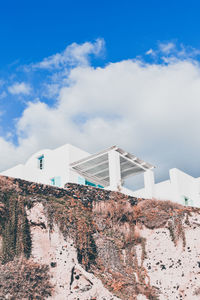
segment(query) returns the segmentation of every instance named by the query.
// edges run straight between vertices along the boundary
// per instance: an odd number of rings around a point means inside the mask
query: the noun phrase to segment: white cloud
[[[93,54],[96,55],[100,55],[102,52],[104,48],[104,40],[102,39],[97,39],[94,43],[86,42],[80,45],[76,43],[71,44],[71,45],[66,47],[66,48],[63,52],[55,54],[46,58],[42,61],[36,64],[32,65],[33,68],[44,69],[59,69],[65,67],[68,65],[74,66],[75,65],[88,65],[88,59],[89,55]]]
[[[152,49],[148,49],[150,50],[146,51],[145,55],[146,53],[146,55],[155,56],[156,54],[156,52]]]
[[[199,135],[200,119],[199,115],[200,107],[200,68],[199,64],[190,60],[182,60],[177,58],[174,62],[166,65],[144,63],[138,60],[127,60],[116,63],[111,63],[104,67],[95,68],[88,64],[77,66],[71,69],[67,78],[68,85],[60,88],[58,101],[54,107],[50,107],[40,101],[34,103],[30,102],[17,123],[16,127],[19,145],[17,147],[0,138],[0,146],[1,152],[0,161],[1,169],[7,168],[18,161],[26,159],[30,154],[39,149],[48,147],[53,148],[66,143],[71,143],[91,152],[100,150],[115,144],[120,146],[146,160],[160,167],[160,174],[167,174],[168,168],[178,167],[195,175],[199,175],[199,152],[200,142]]]
[[[154,50],[153,49],[149,49],[145,54],[147,55],[151,55],[154,59],[161,59],[163,62],[167,64],[174,63],[175,61],[184,60],[188,61],[189,60],[193,60],[195,61],[200,54],[200,50],[192,47],[181,44],[180,45],[173,42],[168,42],[166,43],[160,43],[158,44],[158,48]]]
[[[11,94],[16,95],[22,94],[27,95],[29,95],[31,91],[31,89],[30,85],[24,82],[17,82],[12,85],[8,87],[8,90]]]
[[[164,54],[168,54],[173,51],[176,47],[176,45],[174,43],[170,42],[168,43],[160,43],[159,45],[160,51],[164,53]]]

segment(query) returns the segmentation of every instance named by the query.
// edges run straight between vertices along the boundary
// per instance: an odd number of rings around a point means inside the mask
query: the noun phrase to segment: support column
[[[109,166],[109,170],[110,188],[112,190],[116,190],[120,189],[121,185],[121,178],[120,161],[120,155],[117,151],[113,150],[111,150],[108,154]]]
[[[182,200],[180,192],[179,177],[179,170],[175,168],[169,170],[170,180],[172,191],[173,196],[173,200],[171,201],[178,202],[180,204],[184,204],[183,202],[183,198]]]
[[[146,194],[148,198],[152,199],[154,196],[154,187],[155,183],[154,176],[154,172],[151,170],[147,170],[144,174],[144,185]]]

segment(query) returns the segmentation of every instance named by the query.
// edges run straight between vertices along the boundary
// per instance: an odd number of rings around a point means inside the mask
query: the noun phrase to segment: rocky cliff
[[[27,182],[22,180],[0,177],[0,299],[59,299],[79,300],[144,299],[200,299],[200,217],[198,209],[186,207],[166,201],[138,199],[121,194],[79,185],[69,184],[63,189]]]

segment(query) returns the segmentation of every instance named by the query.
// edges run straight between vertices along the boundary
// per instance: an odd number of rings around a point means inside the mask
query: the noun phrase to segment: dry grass
[[[186,210],[184,206],[174,203],[170,201],[162,201],[151,199],[147,200],[144,200],[139,202],[137,206],[134,207],[134,216],[137,221],[143,223],[146,227],[151,229],[163,227],[165,226],[168,220],[174,216],[182,217],[184,214]]]

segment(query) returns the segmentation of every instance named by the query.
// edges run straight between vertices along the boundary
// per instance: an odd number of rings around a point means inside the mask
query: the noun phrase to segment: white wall
[[[70,170],[69,164],[75,161],[83,158],[90,155],[89,153],[69,144],[60,147],[53,150],[45,149],[39,151],[32,155],[24,165],[18,165],[3,172],[0,174],[7,176],[24,179],[29,181],[38,182],[45,184],[51,184],[51,178],[60,177],[61,181],[61,187],[65,187],[64,186],[66,182],[73,182],[78,183],[78,174]],[[44,168],[40,171],[38,163],[38,158],[44,154]]]
[[[168,200],[185,205],[185,197],[188,198],[188,205],[193,206],[200,207],[200,178],[195,178],[189,175],[178,169],[174,168],[169,171],[170,179],[156,184],[155,183],[152,189],[152,198],[163,200]],[[149,198],[149,189],[147,185],[145,188],[138,190],[133,193],[134,196],[144,198]],[[148,183],[151,184],[153,183]]]
[[[69,156],[69,164],[70,164],[81,159],[86,157],[90,155],[91,154],[78,148],[72,145],[68,144],[68,146],[69,152],[68,150]],[[82,176],[78,174],[75,171],[68,167],[68,178],[66,182],[64,183],[69,182],[74,183],[78,183],[78,177]]]
[[[1,172],[1,175],[8,176],[16,178],[21,178],[23,173],[24,165],[20,164],[18,165],[16,165],[16,166],[9,169],[3,172]]]
[[[168,180],[155,184],[154,194],[154,198],[161,200],[169,200],[173,198],[173,191],[170,180]]]
[[[187,197],[190,205],[199,206],[200,204],[199,185],[199,183],[197,179],[185,173],[178,169],[175,168],[170,170],[170,177],[171,183],[173,187],[174,193],[174,202],[179,196],[179,200],[176,200],[183,204],[184,198],[185,197]]]

